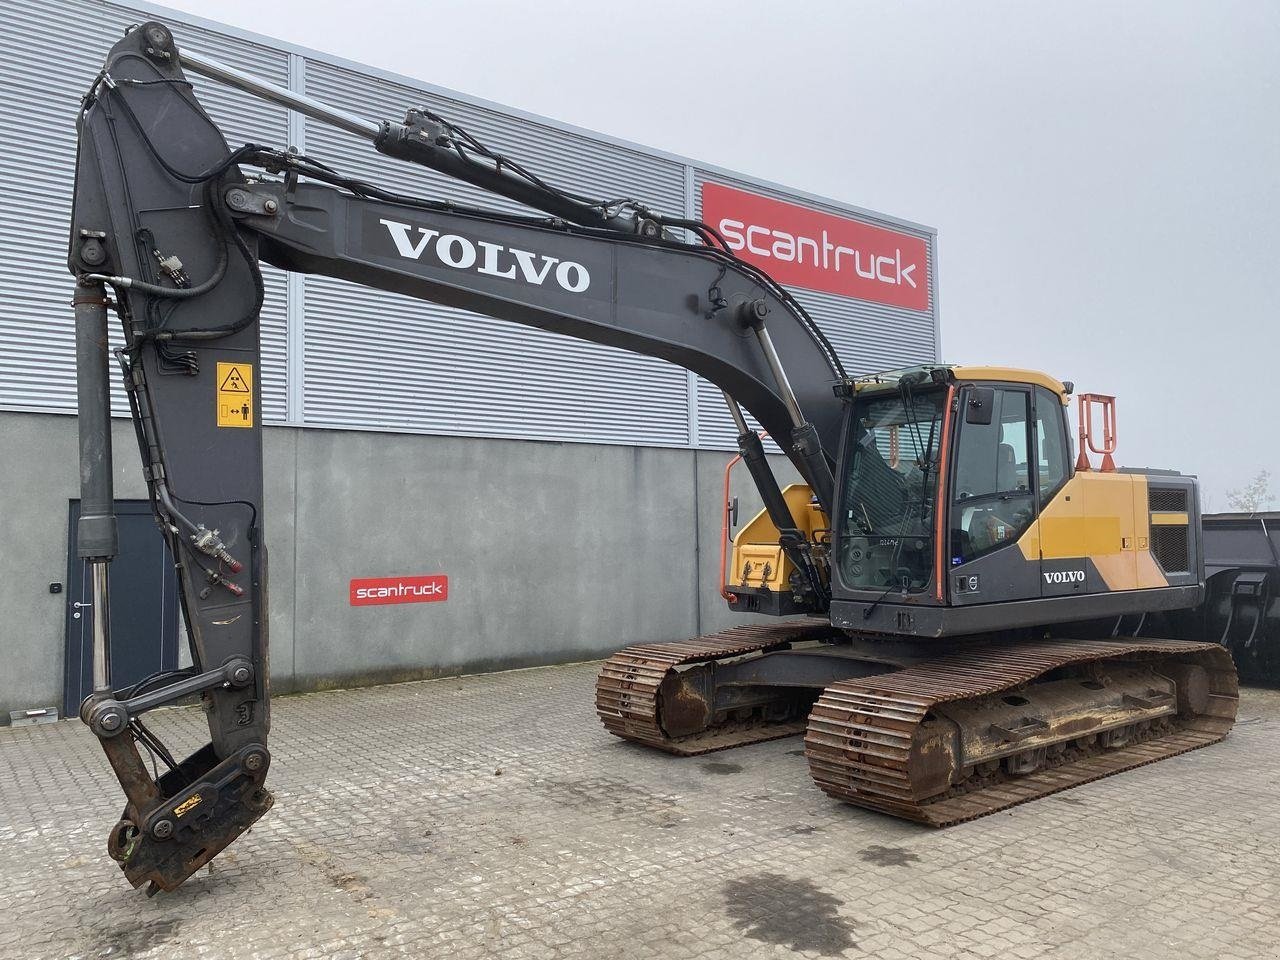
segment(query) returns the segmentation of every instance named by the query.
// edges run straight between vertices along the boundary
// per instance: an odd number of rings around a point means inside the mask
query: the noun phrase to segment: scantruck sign
[[[759,267],[784,284],[921,311],[929,310],[927,262],[928,246],[924,239],[707,181],[702,187],[702,219],[721,233],[738,256]]]
[[[431,602],[448,600],[448,579],[446,574],[434,575],[351,579],[349,591],[350,606],[369,605]]]

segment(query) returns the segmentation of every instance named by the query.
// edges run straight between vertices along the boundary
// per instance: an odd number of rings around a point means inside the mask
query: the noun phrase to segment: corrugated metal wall
[[[6,0],[0,8],[0,57],[5,79],[0,85],[0,408],[68,413],[75,409],[74,342],[70,301],[72,282],[65,263],[75,152],[75,120],[80,99],[100,67],[105,52],[127,25],[143,19],[137,14],[90,0]],[[277,144],[286,138],[286,110],[237,96],[195,77],[197,93],[232,143],[251,139]],[[266,267],[267,303],[263,310],[264,416],[277,422],[285,416],[285,285],[283,275]],[[281,83],[287,82],[288,54],[244,41],[229,43],[228,39],[193,26],[182,29],[183,39],[190,46]],[[116,391],[115,412],[128,412],[122,393]]]
[[[718,390],[663,362],[321,277],[293,278],[264,267],[268,293],[263,315],[263,403],[266,422],[413,432],[652,445],[732,447],[732,427]],[[79,98],[98,69],[106,50],[125,25],[155,16],[152,11],[104,0],[7,0],[0,12],[0,56],[7,75],[0,98],[0,409],[73,412],[75,403],[69,276],[63,267],[74,155],[74,120]],[[593,196],[635,196],[671,214],[697,213],[704,178],[851,216],[851,211],[691,166],[676,158],[481,105],[460,95],[393,80],[304,51],[194,25],[172,15],[178,43],[368,117],[400,119],[406,108],[425,103],[558,185]],[[342,171],[404,191],[517,211],[518,206],[420,168],[386,159],[350,135],[194,77],[197,93],[233,146],[246,141],[296,146]],[[796,289],[853,372],[882,369],[935,358],[935,295],[929,312],[909,311]],[[929,239],[932,295],[933,235],[887,219],[853,216]]]
[[[607,440],[660,445],[687,445],[689,437],[685,374],[670,364],[453,309],[326,278],[306,278],[305,419],[308,423],[372,426],[472,435],[574,440]],[[431,96],[430,105],[499,152],[516,157],[550,181],[593,196],[613,196],[630,191],[653,200],[658,207],[680,212],[683,204],[683,167],[456,100]],[[307,121],[306,152],[342,170],[396,190],[525,213],[529,209],[409,164],[386,160],[362,140],[324,124]],[[304,81],[309,95],[364,116],[401,118],[407,107],[423,103],[423,92],[308,59]]]
[[[48,21],[53,9],[49,3],[10,0],[0,12],[0,55],[4,64],[4,82],[0,84],[0,395],[5,405],[33,409],[66,409],[74,405],[74,358],[70,300],[72,281],[64,265],[75,147],[74,119],[93,52],[108,42],[109,30],[92,19],[74,16],[58,17],[56,30]]]

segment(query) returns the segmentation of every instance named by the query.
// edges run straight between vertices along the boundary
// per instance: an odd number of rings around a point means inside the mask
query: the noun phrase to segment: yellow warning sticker
[[[254,426],[253,377],[253,368],[251,364],[240,362],[217,362],[216,421],[218,427],[237,427],[248,428]]]

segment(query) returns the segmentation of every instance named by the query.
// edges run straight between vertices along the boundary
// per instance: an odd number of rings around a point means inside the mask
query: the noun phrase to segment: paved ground
[[[683,761],[613,741],[598,725],[590,708],[594,664],[279,699],[274,708],[273,812],[180,891],[150,900],[130,889],[104,852],[103,839],[118,813],[117,788],[94,740],[78,722],[0,731],[0,957],[502,957],[667,958],[807,956],[1065,958],[1231,958],[1280,957],[1280,693],[1247,690],[1240,724],[1226,743],[938,833],[837,804],[811,786],[796,738]],[[193,709],[160,713],[152,725],[171,737],[203,721]]]

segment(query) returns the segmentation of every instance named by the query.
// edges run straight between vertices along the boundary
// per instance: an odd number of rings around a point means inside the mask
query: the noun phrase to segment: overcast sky
[[[1226,510],[1225,491],[1267,468],[1280,496],[1280,292],[1280,3],[1268,2],[849,2],[637,2],[360,0],[357,4],[273,0],[167,0],[169,6],[537,113],[937,227],[943,358],[1041,368],[1087,391],[1118,394],[1119,463],[1171,467],[1202,476],[1207,509]]]

